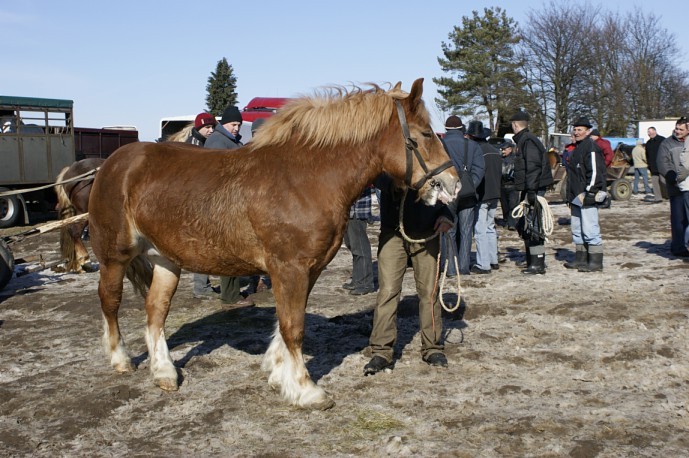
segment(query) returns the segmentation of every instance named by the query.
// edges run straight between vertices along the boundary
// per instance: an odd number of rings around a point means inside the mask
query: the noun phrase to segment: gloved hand
[[[597,203],[595,198],[597,193],[588,191],[587,193],[586,191],[585,197],[583,202],[584,206],[593,206]]]
[[[527,196],[526,194],[527,201],[529,205],[534,206],[536,205],[537,197],[537,195],[535,191],[527,191]]]

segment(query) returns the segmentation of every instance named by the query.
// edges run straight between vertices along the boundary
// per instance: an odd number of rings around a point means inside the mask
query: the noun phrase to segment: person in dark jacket
[[[663,195],[667,194],[665,190],[665,179],[659,174],[657,162],[658,152],[660,145],[665,138],[664,136],[658,135],[655,127],[649,127],[647,131],[649,138],[645,145],[648,168],[651,174],[653,201],[657,203],[662,201]]]
[[[204,148],[227,149],[237,149],[243,145],[239,131],[243,121],[240,111],[236,106],[228,106],[224,111],[220,122],[216,127],[214,132],[207,138]],[[249,298],[245,298],[241,295],[240,288],[240,277],[221,277],[221,301],[230,304],[237,306],[252,306],[256,304]]]
[[[605,198],[606,182],[606,169],[603,155],[601,150],[598,146],[589,136],[592,126],[586,117],[582,117],[573,122],[573,132],[576,142],[576,147],[572,152],[568,174],[568,199],[570,203],[572,235],[576,250],[574,261],[565,263],[565,268],[575,268],[582,272],[603,271],[603,242],[600,230],[598,208]]]
[[[545,274],[545,237],[543,229],[541,208],[536,196],[544,196],[548,187],[553,183],[552,172],[548,160],[547,152],[541,141],[529,131],[528,124],[530,117],[528,113],[520,110],[512,116],[510,120],[516,145],[515,160],[515,188],[521,192],[521,200],[528,203],[531,211],[525,211],[523,216],[518,223],[520,234],[525,243],[526,259],[526,269],[521,271],[525,274]]]
[[[381,192],[380,212],[381,216],[381,228],[378,247],[378,266],[379,288],[374,313],[372,330],[369,342],[372,358],[364,367],[364,375],[371,375],[393,366],[393,352],[397,337],[397,311],[405,272],[410,258],[419,299],[419,320],[421,339],[421,355],[423,360],[431,366],[447,367],[447,362],[442,341],[442,323],[440,302],[434,292],[436,273],[436,261],[439,250],[439,236],[422,243],[405,240],[400,229],[400,206],[404,205],[403,218],[404,233],[412,240],[423,240],[438,232],[447,232],[452,225],[452,215],[447,206],[440,204],[429,206],[418,200],[417,192],[409,189],[405,199],[403,190],[396,187],[392,179],[384,174],[376,180],[375,185]]]
[[[213,115],[206,112],[202,112],[197,115],[195,119],[194,124],[186,141],[188,143],[199,146],[204,146],[206,140],[212,133],[218,122]],[[193,278],[193,297],[200,299],[217,298],[217,291],[211,284],[209,275],[205,274],[194,273]]]
[[[471,121],[468,126],[466,134],[477,143],[482,152],[484,161],[484,176],[477,188],[478,200],[475,210],[474,233],[476,244],[476,263],[471,269],[472,274],[490,274],[491,270],[495,270],[499,268],[498,260],[497,233],[495,225],[495,215],[500,195],[500,187],[502,175],[502,156],[498,149],[488,143],[487,139],[490,135],[490,129],[484,128],[481,121]]]
[[[202,112],[197,115],[194,122],[194,126],[191,130],[190,134],[186,141],[188,143],[203,147],[207,139],[213,132],[217,123],[217,121],[213,115],[206,112]]]
[[[453,115],[448,117],[445,124],[446,132],[444,143],[447,151],[458,173],[468,173],[476,190],[483,179],[485,166],[482,152],[477,143],[464,136],[465,127],[459,117]],[[463,202],[458,202],[452,207],[456,209],[455,218],[455,225],[448,233],[448,237],[454,245],[454,250],[458,258],[459,273],[463,275],[470,275],[470,259],[475,219],[475,206],[477,202],[477,197],[473,201]],[[453,276],[457,274],[453,260],[449,259],[449,255],[443,251],[443,262],[448,263],[447,276]]]
[[[658,150],[657,159],[658,172],[665,178],[665,182],[670,202],[671,236],[671,252],[674,256],[689,257],[689,253],[685,236],[689,220],[684,204],[685,193],[689,199],[689,191],[685,192],[680,189],[678,185],[684,178],[680,158],[682,151],[689,136],[689,121],[685,116],[676,121],[673,134],[662,142]]]
[[[503,219],[508,230],[514,231],[516,228],[516,220],[512,214],[513,209],[519,204],[519,192],[516,190],[514,178],[514,170],[515,158],[514,149],[516,145],[512,141],[508,140],[498,146],[502,156],[502,162],[501,199],[501,206]]]

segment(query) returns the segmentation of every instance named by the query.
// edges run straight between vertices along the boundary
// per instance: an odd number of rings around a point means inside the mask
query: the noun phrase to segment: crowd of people
[[[446,118],[443,143],[468,193],[450,204],[429,207],[417,201],[416,191],[399,189],[385,173],[366,188],[350,209],[343,241],[352,254],[352,276],[342,287],[354,295],[377,293],[370,344],[371,358],[363,369],[366,376],[394,367],[393,349],[397,339],[397,310],[406,269],[412,267],[419,301],[419,319],[422,359],[431,366],[446,367],[447,363],[441,338],[443,325],[436,285],[436,260],[439,254],[450,278],[459,275],[486,275],[499,268],[505,257],[499,255],[496,215],[500,205],[503,223],[507,230],[517,231],[524,243],[525,260],[520,263],[524,275],[546,275],[544,214],[548,204],[544,196],[554,181],[546,147],[529,129],[530,115],[519,110],[509,119],[514,137],[495,146],[488,142],[492,132],[476,119],[466,125],[455,115]],[[571,215],[571,230],[575,256],[563,267],[586,273],[603,271],[603,241],[599,220],[599,209],[607,200],[606,168],[614,161],[610,144],[586,117],[581,117],[572,122],[571,143],[563,150],[562,163],[567,169],[567,201]],[[644,190],[657,203],[665,192],[671,202],[671,254],[689,258],[689,148],[684,144],[689,132],[689,121],[684,117],[678,120],[672,136],[663,139],[652,126],[648,131],[648,142],[638,141],[632,152],[635,169],[633,193],[639,193],[639,180],[643,181]],[[233,105],[225,110],[219,123],[208,113],[198,114],[186,141],[205,148],[235,149],[243,145],[239,131],[242,121],[241,112]],[[193,295],[199,298],[218,297],[224,302],[238,306],[253,306],[253,301],[241,293],[239,277],[221,277],[220,288],[213,287],[207,275],[194,274]],[[375,194],[379,203],[380,227],[377,257],[377,286],[367,226],[373,221],[372,198]],[[250,291],[255,291],[256,284],[269,285],[268,277],[252,277]],[[472,242],[477,248],[472,266]]]

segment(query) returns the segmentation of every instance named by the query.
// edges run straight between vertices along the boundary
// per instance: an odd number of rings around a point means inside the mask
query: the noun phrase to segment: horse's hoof
[[[130,360],[126,362],[118,363],[113,366],[116,372],[121,373],[126,373],[133,372],[135,371],[135,367]]]
[[[165,391],[177,391],[179,388],[178,384],[176,379],[168,378],[161,378],[159,379],[155,379],[155,383],[159,386],[158,387]]]
[[[313,404],[307,407],[313,410],[319,410],[324,411],[334,407],[335,403],[335,402],[331,399],[327,397],[325,399],[319,402]]]

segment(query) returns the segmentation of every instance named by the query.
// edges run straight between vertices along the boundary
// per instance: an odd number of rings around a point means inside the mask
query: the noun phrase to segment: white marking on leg
[[[282,395],[289,403],[303,408],[320,409],[330,408],[334,404],[322,388],[318,387],[311,379],[305,366],[301,350],[298,350],[294,356],[289,352],[279,331],[277,324],[273,339],[266,353],[263,361],[262,368],[270,372],[268,383],[271,388],[279,389]]]
[[[177,380],[177,372],[175,368],[166,342],[164,330],[161,329],[156,339],[153,331],[147,325],[145,333],[145,337],[149,353],[150,361],[150,369],[154,379],[168,379]]]
[[[134,370],[134,367],[128,354],[125,343],[121,335],[118,334],[116,345],[113,347],[110,340],[110,334],[107,320],[103,316],[103,336],[102,341],[105,352],[110,358],[111,365],[117,372],[129,372]]]

